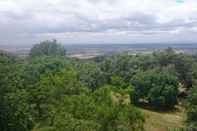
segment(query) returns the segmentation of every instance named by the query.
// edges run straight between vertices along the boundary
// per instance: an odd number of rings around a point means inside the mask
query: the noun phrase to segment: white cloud
[[[94,42],[100,39],[106,40],[108,42],[126,42],[144,42],[154,40],[153,37],[159,37],[155,40],[164,41],[168,38],[179,42],[179,35],[186,34],[196,41],[197,41],[194,36],[197,32],[196,28],[197,24],[197,0],[187,0],[183,1],[171,0],[74,0],[33,0],[0,0],[0,42],[14,43],[19,42],[24,43],[28,42],[32,43],[36,41],[52,37],[57,38],[63,41],[72,42],[77,42],[76,38],[80,38],[83,43],[88,42],[88,43]],[[118,39],[115,37],[121,37]]]

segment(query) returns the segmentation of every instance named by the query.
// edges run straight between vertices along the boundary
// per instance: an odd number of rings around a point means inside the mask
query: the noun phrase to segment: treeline
[[[187,110],[187,119],[186,121],[187,129],[193,130],[197,130],[197,55],[192,56],[184,54],[177,54],[173,49],[169,48],[163,51],[159,51],[149,55],[130,55],[123,53],[111,56],[103,56],[88,60],[84,60],[72,59],[65,56],[66,54],[64,47],[58,44],[56,40],[51,41],[45,41],[38,44],[32,48],[28,57],[24,59],[19,58],[13,55],[6,53],[0,53],[0,131],[27,131],[31,130],[36,131],[123,131],[144,131],[143,124],[146,119],[136,106],[146,104],[158,110],[172,110],[175,106],[181,102]]]

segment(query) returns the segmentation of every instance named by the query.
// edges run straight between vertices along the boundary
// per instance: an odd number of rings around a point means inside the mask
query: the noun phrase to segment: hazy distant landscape
[[[97,56],[106,55],[111,55],[117,53],[126,52],[131,55],[140,54],[149,54],[155,51],[157,51],[165,49],[169,47],[174,49],[177,53],[194,54],[196,54],[197,52],[197,44],[166,44],[168,43],[163,44],[159,43],[161,44],[80,44],[68,45],[64,45],[67,55],[74,58],[79,58],[83,59],[92,58]],[[29,52],[31,47],[15,46],[17,47],[9,46],[0,46],[0,49],[5,50],[12,53],[16,54],[20,56],[27,56]]]

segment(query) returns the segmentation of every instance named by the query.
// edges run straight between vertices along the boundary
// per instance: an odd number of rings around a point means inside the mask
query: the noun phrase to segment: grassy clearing
[[[144,125],[145,131],[179,131],[179,129],[184,127],[184,120],[185,116],[183,108],[179,107],[177,107],[177,109],[173,111],[169,112],[159,112],[147,109],[141,109],[143,108],[139,109],[144,113],[146,121],[145,122],[145,127]]]
[[[145,131],[180,131],[181,128],[184,128],[185,113],[183,107],[180,106],[180,105],[175,108],[174,110],[168,111],[160,111],[162,110],[157,111],[151,107],[146,104],[141,104],[139,108],[142,112],[144,114],[145,120],[145,126],[144,124]],[[119,102],[122,99],[124,99],[125,102],[123,103],[130,103],[130,99],[129,96],[125,95],[121,96],[121,94],[117,93],[112,93],[112,98],[115,103]]]

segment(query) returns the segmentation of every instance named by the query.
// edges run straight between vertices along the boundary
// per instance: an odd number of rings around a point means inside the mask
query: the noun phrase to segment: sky
[[[197,0],[0,0],[0,45],[31,45],[47,39],[56,39],[64,44],[89,44],[126,43],[130,44],[135,43],[197,43]]]

